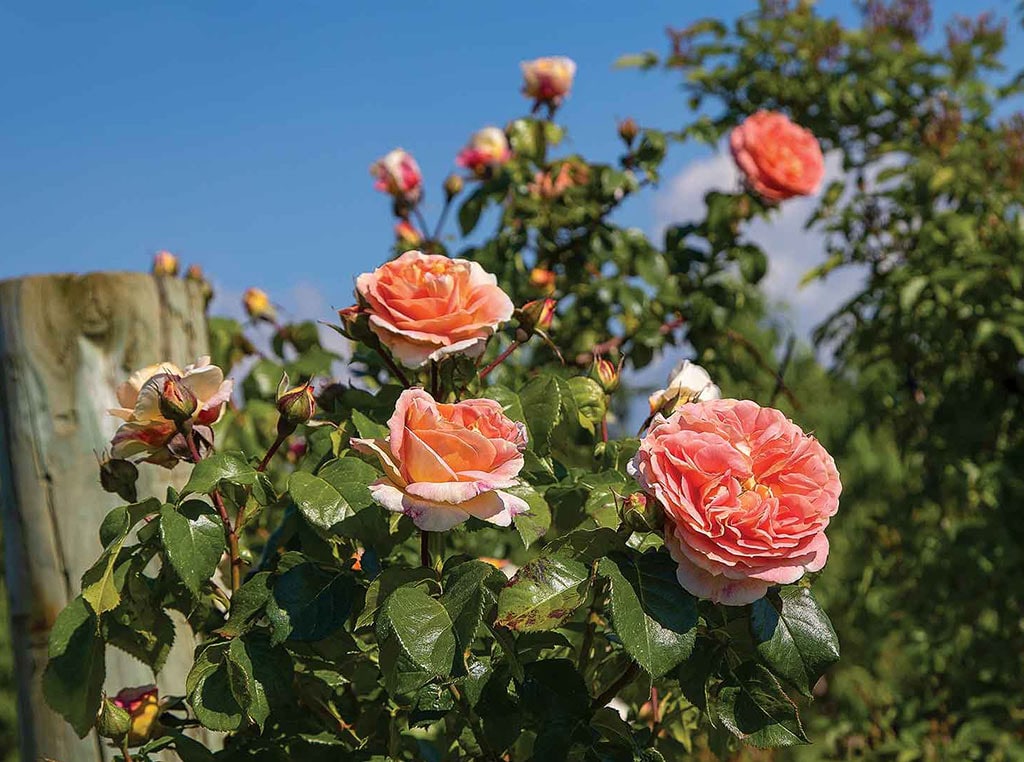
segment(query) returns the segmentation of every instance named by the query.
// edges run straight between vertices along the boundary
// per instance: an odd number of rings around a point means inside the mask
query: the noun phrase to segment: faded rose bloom
[[[372,164],[370,168],[371,175],[376,178],[375,189],[412,204],[418,202],[422,193],[422,184],[423,180],[421,170],[412,155],[400,148],[396,148]]]
[[[489,126],[474,133],[466,147],[459,153],[456,159],[457,165],[470,170],[478,177],[484,176],[491,168],[500,166],[508,162],[512,156],[507,137],[504,131],[497,127]]]
[[[147,685],[139,687],[122,689],[118,694],[111,699],[114,705],[126,711],[132,719],[127,737],[128,745],[135,746],[143,744],[152,737],[160,711],[159,695],[157,685]]]
[[[272,323],[276,323],[277,319],[276,310],[267,293],[259,288],[251,287],[245,291],[243,298],[243,306],[250,318],[255,321],[261,320]]]
[[[683,360],[675,367],[670,375],[667,388],[653,393],[649,398],[650,410],[652,414],[657,413],[667,416],[681,403],[721,398],[721,391],[704,368],[687,360]]]
[[[177,257],[169,251],[161,250],[156,253],[153,258],[152,271],[154,275],[175,277],[179,273],[179,261]]]
[[[816,192],[824,176],[824,159],[819,143],[810,131],[793,123],[782,113],[759,111],[734,128],[730,136],[730,147],[733,157],[751,189],[767,201],[778,202],[797,196],[809,195]]]
[[[568,57],[558,56],[556,57],[543,57],[520,63],[524,79],[523,94],[535,100],[537,104],[543,103],[558,106],[571,89],[576,71],[576,63]]]
[[[525,426],[506,417],[500,404],[493,400],[473,399],[453,404],[440,404],[421,388],[406,389],[398,399],[394,413],[388,422],[389,436],[385,439],[352,439],[352,445],[359,451],[375,455],[380,461],[386,475],[370,487],[374,500],[387,509],[408,515],[421,530],[445,531],[473,516],[498,526],[508,526],[515,515],[528,511],[528,503],[502,490],[518,484],[518,475],[523,466],[527,438]]]
[[[477,263],[414,251],[409,251],[371,273],[365,273],[356,278],[357,293],[369,318],[370,327],[396,358],[407,367],[416,367],[451,354],[463,354],[476,358],[483,352],[487,340],[499,325],[512,317],[513,305],[508,296],[498,287],[496,277],[484,271]]]
[[[410,223],[406,220],[402,220],[395,225],[394,231],[397,241],[402,246],[410,248],[414,248],[422,243],[423,237],[421,233]]]
[[[117,388],[116,395],[121,407],[111,409],[107,412],[125,421],[112,438],[111,457],[122,459],[140,459],[170,468],[179,460],[178,447],[171,448],[172,441],[179,433],[177,424],[165,416],[161,409],[161,400],[167,382],[172,379],[194,395],[197,403],[190,419],[184,422],[193,426],[209,427],[219,419],[232,391],[233,381],[225,380],[221,368],[210,364],[209,356],[203,356],[183,370],[168,362],[152,365],[135,372]]]
[[[677,576],[682,586],[696,596],[727,605],[745,605],[764,596],[770,585],[794,583],[807,571],[820,571],[827,559],[829,547],[824,531],[838,508],[841,484],[834,460],[814,438],[805,434],[778,410],[760,407],[752,401],[724,399],[684,405],[668,419],[658,416],[629,467],[642,488],[659,501],[665,511],[664,543],[678,565]]]

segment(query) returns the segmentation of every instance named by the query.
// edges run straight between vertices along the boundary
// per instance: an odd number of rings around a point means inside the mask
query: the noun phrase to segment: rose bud
[[[416,248],[422,243],[423,238],[419,231],[410,223],[406,220],[402,220],[396,224],[394,229],[398,244],[407,248]]]
[[[556,300],[549,298],[528,302],[516,312],[516,316],[522,329],[529,334],[539,331],[546,331],[550,328],[555,314]]]
[[[132,718],[128,711],[114,703],[111,699],[104,697],[96,717],[96,728],[99,736],[113,740],[119,741],[129,733],[132,723]]]
[[[623,522],[633,531],[644,532],[659,531],[664,523],[664,511],[656,500],[650,499],[642,492],[636,492],[624,497],[621,509]]]
[[[170,374],[165,377],[159,396],[159,410],[161,415],[168,420],[178,424],[191,420],[198,406],[198,400],[191,388],[183,384],[180,376]]]
[[[177,257],[169,251],[161,250],[156,253],[153,258],[152,270],[152,274],[160,276],[166,276],[173,277],[178,275],[179,269],[179,262]]]
[[[418,203],[422,193],[422,172],[412,155],[400,148],[396,148],[370,166],[370,173],[376,180],[375,189],[388,194],[397,200],[409,204]]]
[[[135,688],[125,688],[116,695],[112,701],[115,706],[127,712],[130,717],[130,726],[127,736],[128,744],[132,746],[141,745],[151,738],[159,723],[157,719],[160,712],[160,707],[158,689],[154,684]]]
[[[680,404],[721,398],[721,390],[712,381],[706,370],[688,360],[684,360],[672,371],[667,388],[653,393],[649,398],[651,415],[660,414],[668,417]]]
[[[523,93],[535,101],[536,106],[544,103],[556,108],[570,91],[576,71],[576,64],[571,58],[558,56],[560,57],[544,57],[521,63],[524,80]]]
[[[619,368],[609,360],[600,356],[596,356],[594,361],[593,374],[600,385],[606,394],[612,394],[619,386],[620,382],[621,362]]]
[[[731,131],[730,138],[730,149],[735,161],[745,178],[748,187],[767,202],[778,202],[797,196],[809,195],[816,192],[824,176],[824,158],[818,141],[810,131],[792,122],[782,113],[759,111]]]
[[[116,494],[129,503],[135,503],[138,499],[136,484],[139,475],[137,467],[128,460],[122,459],[106,458],[100,462],[100,482],[103,489],[107,492]]]
[[[283,434],[292,432],[299,424],[305,424],[312,418],[316,411],[316,403],[311,384],[305,384],[289,389],[289,378],[285,372],[279,385],[276,400],[276,406],[280,416],[278,431]]]
[[[250,318],[255,321],[263,321],[276,324],[277,320],[276,309],[270,301],[268,294],[264,291],[258,288],[250,287],[245,292],[243,296],[243,305]]]
[[[511,152],[505,132],[499,128],[491,126],[482,129],[475,133],[468,144],[458,155],[456,161],[457,165],[468,169],[478,177],[485,177],[493,168],[498,167],[508,162],[511,157]]]
[[[450,200],[461,192],[463,188],[464,182],[460,175],[453,173],[445,179],[444,188],[447,199]]]
[[[618,134],[628,147],[631,147],[639,132],[639,128],[635,120],[631,116],[618,123]]]
[[[550,293],[554,291],[556,282],[556,275],[553,271],[543,268],[532,268],[529,278],[531,285],[541,290],[546,293]]]

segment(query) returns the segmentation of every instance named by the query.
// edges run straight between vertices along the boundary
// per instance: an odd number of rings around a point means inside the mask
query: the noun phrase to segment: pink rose
[[[422,191],[422,174],[418,165],[412,155],[400,148],[396,148],[372,164],[370,168],[371,175],[376,178],[375,189],[384,192],[414,205],[420,198]]]
[[[759,111],[734,128],[730,136],[730,147],[733,157],[751,189],[767,201],[778,202],[796,196],[809,195],[816,192],[824,176],[824,160],[819,143],[810,131],[793,123],[782,113]]]
[[[209,356],[203,356],[183,370],[171,363],[166,362],[146,367],[134,373],[117,388],[116,395],[121,407],[111,409],[107,412],[125,421],[113,436],[111,453],[114,458],[132,459],[144,455],[143,460],[172,468],[178,461],[178,454],[170,448],[171,442],[178,434],[178,426],[161,412],[160,399],[169,380],[177,388],[178,383],[193,394],[197,403],[188,424],[209,427],[220,418],[225,404],[232,394],[233,381],[224,379],[223,370],[211,364]]]
[[[807,571],[820,571],[827,558],[829,547],[824,531],[837,510],[841,486],[834,460],[814,438],[805,434],[779,411],[746,400],[718,399],[685,404],[667,420],[659,415],[641,444],[630,469],[642,487],[662,504],[666,514],[665,543],[678,566],[677,575],[682,586],[696,596],[728,605],[743,605],[763,597],[770,585],[794,583]]]
[[[474,134],[467,145],[458,155],[456,159],[457,165],[468,169],[478,176],[484,176],[490,168],[506,164],[511,159],[511,152],[507,138],[504,131],[496,127],[485,127]]]
[[[527,442],[525,426],[506,417],[500,404],[493,400],[474,399],[452,404],[438,404],[424,389],[412,388],[402,393],[388,422],[389,436],[385,439],[353,439],[352,444],[359,451],[376,455],[386,475],[370,487],[375,501],[387,509],[408,515],[421,530],[445,531],[473,516],[499,526],[509,526],[513,516],[529,510],[525,501],[501,490],[518,484],[517,477],[524,464],[523,452]]]
[[[543,57],[520,63],[524,79],[523,94],[534,99],[536,103],[548,103],[557,107],[571,89],[576,71],[576,64],[571,58],[560,56],[554,57]]]
[[[458,353],[477,358],[483,351],[487,340],[498,326],[512,317],[513,303],[498,286],[495,276],[487,273],[476,263],[439,255],[427,255],[417,251],[409,251],[371,273],[364,273],[357,278],[356,288],[364,308],[369,314],[370,327],[398,360],[408,367],[418,367],[431,360]]]

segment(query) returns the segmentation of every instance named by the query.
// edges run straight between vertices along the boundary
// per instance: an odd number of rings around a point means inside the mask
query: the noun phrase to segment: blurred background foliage
[[[463,234],[496,222],[496,232],[483,243],[449,253],[474,258],[497,275],[517,304],[554,295],[560,302],[549,345],[534,341],[495,373],[504,384],[528,373],[534,357],[558,350],[570,366],[589,367],[597,350],[628,369],[617,399],[617,436],[628,436],[648,390],[631,385],[634,373],[666,354],[690,356],[709,369],[726,395],[775,405],[818,436],[839,462],[844,485],[841,511],[829,530],[833,553],[814,589],[840,635],[843,657],[815,689],[816,700],[803,715],[813,746],[781,751],[737,750],[715,735],[693,737],[692,706],[667,700],[660,730],[700,759],[1024,760],[1024,512],[1024,228],[1024,119],[1018,110],[1024,73],[1003,71],[1004,22],[991,16],[936,20],[924,0],[862,3],[863,24],[852,28],[819,14],[811,3],[766,0],[731,28],[712,20],[669,31],[669,50],[625,56],[621,62],[678,76],[693,120],[665,131],[642,127],[614,165],[598,165],[573,156],[548,158],[562,137],[555,124],[523,118],[507,128],[517,159],[503,174],[469,188],[455,218]],[[749,221],[778,213],[741,189],[707,194],[704,218],[668,228],[662,247],[609,221],[621,200],[658,181],[658,166],[674,142],[696,140],[716,147],[731,128],[758,109],[780,110],[815,133],[826,152],[839,152],[844,175],[823,190],[808,225],[827,241],[815,278],[849,266],[864,273],[864,288],[817,329],[814,347],[796,344],[756,285],[784,251],[762,251],[746,232]],[[330,375],[335,358],[320,347],[315,324],[278,329],[270,349],[248,367],[242,388],[248,404],[226,420],[221,440],[257,453],[274,440],[273,396],[283,365],[293,378]],[[221,317],[210,322],[215,361],[229,368],[254,353],[243,325]],[[13,749],[14,710],[9,644],[0,644],[0,749]],[[568,163],[576,181],[560,200],[540,205],[528,187],[538,169],[555,170]],[[361,392],[329,386],[320,397],[334,411],[376,404]],[[305,446],[278,455],[284,463],[330,450],[329,431],[322,429]],[[270,544],[281,513],[269,511],[250,529],[252,547]],[[499,556],[510,551],[483,531],[474,533],[474,551]],[[375,356],[355,356],[364,383],[384,371]],[[448,251],[448,239],[426,241],[425,248]],[[554,280],[532,277],[535,270],[553,272]]]

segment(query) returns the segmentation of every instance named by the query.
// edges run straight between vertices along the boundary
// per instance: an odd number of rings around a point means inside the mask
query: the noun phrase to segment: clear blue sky
[[[353,276],[387,257],[392,223],[386,198],[372,190],[367,168],[372,160],[398,144],[415,153],[428,179],[428,217],[436,213],[440,184],[467,135],[484,124],[503,124],[527,108],[520,94],[519,60],[541,55],[568,54],[579,63],[577,85],[562,114],[571,131],[572,149],[606,160],[617,152],[616,119],[630,114],[645,124],[672,128],[687,116],[675,76],[612,70],[611,64],[620,53],[665,47],[664,26],[681,26],[709,12],[728,19],[755,6],[752,1],[686,2],[442,2],[180,2],[100,1],[90,2],[5,2],[0,12],[0,278],[40,272],[147,269],[151,252],[162,247],[180,254],[184,263],[198,262],[223,289],[233,294],[258,284],[286,303],[298,284],[315,284],[336,307],[349,303]],[[653,217],[650,197],[632,202],[623,212],[624,221],[648,228]],[[678,169],[699,154],[692,148],[675,149],[670,167]],[[850,2],[822,2],[824,10],[851,15]],[[945,1],[936,9],[936,19],[945,20],[959,4]],[[1007,14],[1013,6],[997,0],[995,6]]]

